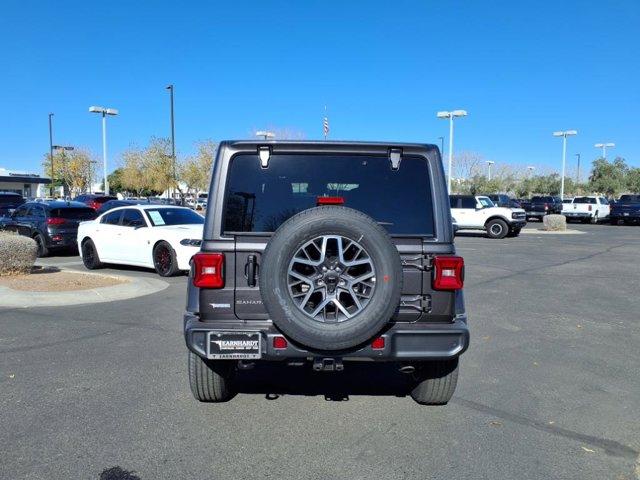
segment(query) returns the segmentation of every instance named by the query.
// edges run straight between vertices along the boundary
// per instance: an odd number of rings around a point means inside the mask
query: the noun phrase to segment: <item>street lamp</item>
[[[488,166],[488,179],[490,182],[491,178],[491,166],[496,163],[493,161],[486,161],[486,162]]]
[[[177,185],[176,170],[175,142],[174,114],[174,85],[170,83],[166,88],[170,93],[170,115],[171,137],[172,159],[172,174],[174,183]],[[172,200],[175,192],[172,191]]]
[[[577,158],[577,167],[576,180],[576,184],[579,184],[580,182],[580,165],[581,155],[580,153],[576,153],[575,155]]]
[[[109,195],[109,187],[107,175],[107,155],[106,132],[106,119],[107,115],[115,116],[118,115],[118,110],[116,109],[97,106],[92,106],[89,108],[89,112],[94,113],[98,113],[102,115],[102,126],[103,148],[103,165],[104,187],[104,191],[105,195]]]
[[[441,156],[442,156],[444,152],[444,138],[443,136],[439,136],[438,139],[440,140],[441,152],[440,150]]]
[[[606,160],[606,149],[609,148],[613,148],[615,147],[615,143],[598,143],[594,145],[594,147],[603,149],[602,150],[602,158]]]
[[[448,171],[448,192],[451,193],[452,167],[453,145],[453,121],[454,117],[462,117],[467,116],[467,112],[464,110],[455,110],[453,111],[443,111],[437,112],[437,118],[449,119],[449,148]]]
[[[566,149],[567,137],[570,136],[577,135],[577,130],[567,130],[565,131],[559,131],[553,132],[553,137],[563,137],[563,142],[562,165],[561,184],[561,188],[560,195],[561,199],[564,199],[564,183],[565,177],[566,155]]]
[[[53,178],[54,180],[54,168],[53,149],[52,126],[52,118],[54,115],[54,113],[49,113],[48,117],[49,123],[50,157],[51,167],[50,165],[51,171],[51,179],[50,196],[53,197],[54,189]]]
[[[272,132],[268,131],[264,130],[266,131],[259,131],[255,132],[255,135],[259,137],[263,137],[265,141],[266,140],[275,138],[275,134]]]

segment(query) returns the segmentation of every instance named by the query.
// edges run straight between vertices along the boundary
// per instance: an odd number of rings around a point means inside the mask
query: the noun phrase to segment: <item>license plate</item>
[[[261,349],[262,337],[259,332],[209,332],[208,345],[208,357],[211,359],[257,359],[261,358]]]

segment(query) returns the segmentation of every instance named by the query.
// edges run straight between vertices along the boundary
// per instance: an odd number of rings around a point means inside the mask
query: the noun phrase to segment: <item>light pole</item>
[[[606,159],[606,149],[609,148],[613,148],[615,147],[615,143],[598,143],[594,145],[594,147],[603,149],[602,150],[602,157],[605,161]]]
[[[451,192],[452,170],[453,142],[453,121],[454,117],[462,117],[467,116],[467,112],[464,110],[455,110],[453,111],[443,111],[437,112],[437,118],[449,119],[449,146],[448,173],[448,185],[447,183],[449,193]]]
[[[67,151],[73,151],[75,147],[69,146],[52,145],[52,149],[53,151],[57,151],[58,150],[62,152],[63,172],[65,174],[67,169],[65,153]],[[67,185],[67,181],[63,173],[63,195],[66,196],[68,192],[65,191],[65,186]],[[52,160],[53,162],[53,158],[52,156]]]
[[[491,181],[491,166],[496,163],[493,161],[486,161],[486,162],[488,166],[488,180]]]
[[[106,131],[106,119],[107,115],[115,116],[118,115],[118,110],[116,109],[97,106],[92,106],[89,108],[89,112],[94,113],[98,113],[102,115],[102,126],[103,148],[103,165],[104,187],[104,194],[109,196],[109,187],[107,175],[107,154]]]
[[[49,113],[48,117],[49,123],[50,156],[51,168],[51,179],[50,196],[53,197],[54,187],[54,168],[53,149],[52,126],[52,118],[54,115],[54,113]]]
[[[564,198],[564,184],[565,178],[566,156],[566,151],[567,137],[570,136],[577,135],[577,130],[567,130],[565,131],[559,131],[553,132],[553,136],[558,137],[563,137],[563,145],[562,162],[561,185],[560,196],[563,201]]]
[[[576,153],[575,155],[577,158],[577,167],[576,180],[576,184],[579,184],[580,182],[580,165],[581,155],[580,153]]]
[[[266,131],[259,131],[255,132],[255,135],[259,137],[263,137],[265,141],[266,140],[275,138],[275,134],[272,132],[268,131],[264,130]]]
[[[166,88],[170,93],[170,119],[171,137],[172,159],[172,171],[173,181],[175,185],[177,183],[176,170],[175,142],[174,114],[174,85],[170,83]],[[174,196],[174,192],[172,192],[172,197]]]
[[[440,140],[441,152],[440,150],[441,156],[444,154],[444,138],[443,136],[439,136],[438,139]]]

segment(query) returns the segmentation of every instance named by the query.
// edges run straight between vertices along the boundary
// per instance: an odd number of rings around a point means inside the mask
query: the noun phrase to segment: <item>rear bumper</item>
[[[568,218],[579,218],[583,219],[590,218],[592,217],[591,213],[585,212],[563,212],[563,215]]]
[[[47,248],[77,248],[77,233],[64,233],[48,232],[47,239]]]
[[[337,358],[344,360],[395,361],[410,361],[455,358],[462,354],[468,348],[470,337],[465,316],[459,315],[454,322],[445,324],[429,323],[417,324],[395,324],[381,335],[384,339],[384,347],[380,349],[373,349],[370,344],[354,349],[339,352],[313,351],[296,344],[289,340],[286,349],[274,349],[274,337],[283,337],[282,333],[269,321],[201,322],[197,316],[187,313],[184,317],[184,331],[187,347],[197,355],[207,359],[207,338],[209,332],[229,331],[260,332],[262,339],[262,354],[260,360],[274,361],[292,359]]]
[[[609,216],[610,219],[625,220],[632,220],[636,221],[640,220],[640,211],[634,211],[632,212],[611,212]]]

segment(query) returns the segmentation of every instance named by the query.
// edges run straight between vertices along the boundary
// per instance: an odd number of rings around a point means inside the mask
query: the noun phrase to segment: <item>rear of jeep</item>
[[[196,399],[206,402],[229,401],[236,393],[234,379],[237,371],[265,361],[322,372],[339,372],[355,362],[391,362],[410,377],[408,393],[421,404],[446,404],[455,390],[458,372],[458,357],[468,348],[469,336],[463,298],[464,263],[455,253],[448,196],[439,152],[435,146],[411,144],[222,141],[214,164],[201,251],[192,258],[184,327],[189,356],[190,386]]]

